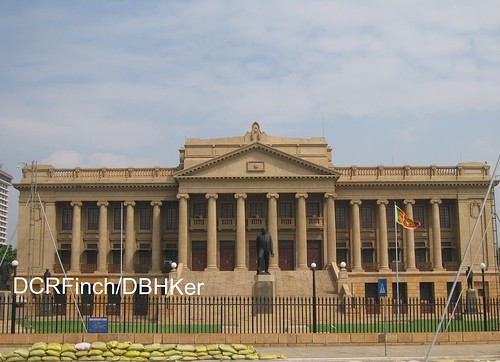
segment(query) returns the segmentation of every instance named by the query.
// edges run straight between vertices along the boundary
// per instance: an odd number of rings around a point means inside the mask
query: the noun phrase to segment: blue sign
[[[108,333],[108,322],[107,318],[95,317],[90,317],[88,320],[88,333]]]
[[[387,297],[387,279],[378,279],[378,297]]]

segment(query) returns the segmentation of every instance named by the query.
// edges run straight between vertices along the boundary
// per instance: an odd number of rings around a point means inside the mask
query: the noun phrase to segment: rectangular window
[[[369,228],[367,229],[373,228],[373,210],[372,206],[364,206],[362,205],[360,209],[361,217],[361,228]]]
[[[229,219],[234,218],[234,204],[232,203],[221,203],[221,218],[227,218]]]
[[[146,208],[140,208],[140,230],[150,230],[151,228],[152,211],[150,207]]]
[[[336,206],[335,216],[336,228],[339,229],[346,229],[347,227],[346,212],[346,208],[343,206]]]
[[[122,227],[123,224],[123,229],[125,229],[126,221],[126,208],[124,207],[118,207],[113,209],[113,229],[116,230],[120,230]],[[122,219],[122,209],[123,211],[123,222]]]
[[[207,204],[205,203],[194,203],[193,206],[193,217],[196,218],[207,218]]]
[[[72,230],[73,211],[72,208],[63,208],[62,211],[62,230]]]
[[[278,209],[279,216],[277,217],[282,218],[292,218],[292,206],[291,202],[280,202],[279,205],[279,211]]]
[[[307,212],[307,217],[319,217],[320,215],[320,204],[317,202],[308,202],[307,205],[306,214]]]
[[[413,207],[413,220],[421,222],[420,223],[422,228],[426,227],[425,222],[425,210],[424,206],[420,205],[417,205]]]
[[[262,203],[258,202],[253,202],[251,203],[250,204],[250,217],[253,218],[260,218],[263,216],[262,207]]]
[[[387,227],[391,229],[394,229],[395,225],[395,208],[393,205],[392,208],[390,203],[386,209],[386,213]]]
[[[442,228],[451,228],[451,224],[450,207],[446,205],[441,205],[439,208],[440,224]]]
[[[99,208],[93,208],[93,207],[88,209],[88,230],[98,230]]]
[[[177,230],[178,228],[178,202],[173,201],[170,201],[166,202],[166,226],[167,230]]]

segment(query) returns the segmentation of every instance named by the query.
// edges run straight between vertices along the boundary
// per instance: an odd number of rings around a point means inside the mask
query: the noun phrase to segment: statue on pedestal
[[[267,231],[266,227],[263,227],[260,234],[257,237],[257,247],[258,263],[258,267],[257,274],[270,274],[269,269],[269,262],[270,256],[274,256],[273,249],[273,245],[272,239],[270,235]]]

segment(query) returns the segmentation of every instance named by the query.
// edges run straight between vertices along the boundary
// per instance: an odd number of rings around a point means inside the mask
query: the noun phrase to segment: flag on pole
[[[395,207],[396,221],[405,228],[408,229],[415,229],[419,227],[421,222],[412,220],[409,218],[407,216],[399,207],[395,205]]]

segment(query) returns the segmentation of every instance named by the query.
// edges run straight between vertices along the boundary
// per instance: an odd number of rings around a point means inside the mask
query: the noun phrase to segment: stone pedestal
[[[43,293],[41,297],[41,301],[39,313],[40,316],[51,316],[52,312],[53,298],[51,294],[47,294]]]
[[[7,291],[0,291],[0,320],[10,320],[11,316],[11,304],[12,299],[11,296],[11,292]]]
[[[477,304],[477,297],[474,289],[468,289],[466,293],[466,300],[465,313],[468,314],[474,314],[478,313]]]
[[[253,314],[266,313],[272,313],[273,301],[275,294],[275,278],[273,274],[264,274],[260,275],[254,275],[254,283],[252,291],[253,301]]]

